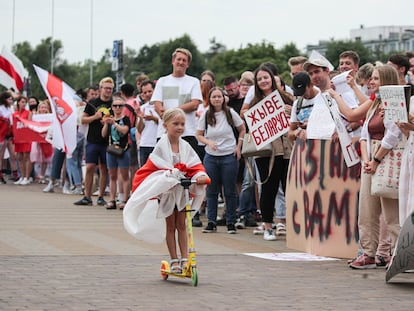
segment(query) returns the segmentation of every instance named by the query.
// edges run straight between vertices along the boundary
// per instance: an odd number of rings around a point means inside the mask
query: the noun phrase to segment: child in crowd
[[[136,172],[133,182],[133,193],[126,205],[123,213],[125,229],[132,235],[139,239],[154,242],[159,242],[165,238],[167,246],[171,259],[171,272],[180,273],[187,262],[188,246],[186,227],[186,213],[180,212],[185,206],[184,190],[180,183],[181,178],[191,178],[195,183],[190,188],[190,192],[193,196],[191,209],[196,212],[200,207],[205,193],[205,185],[209,179],[197,154],[189,144],[181,138],[185,127],[185,113],[180,108],[170,108],[163,115],[163,125],[166,131],[157,144],[145,165]],[[181,255],[181,260],[178,259],[176,240],[176,232],[178,232],[178,243]],[[165,225],[163,225],[165,217]]]
[[[40,164],[40,171],[38,177],[38,182],[46,185],[47,181],[45,177],[47,168],[51,164],[53,153],[53,149],[52,145],[48,142],[33,142],[32,145],[30,155],[30,160],[32,163],[36,163]],[[37,114],[46,114],[51,113],[51,110],[48,101],[43,101],[38,104],[37,109]]]

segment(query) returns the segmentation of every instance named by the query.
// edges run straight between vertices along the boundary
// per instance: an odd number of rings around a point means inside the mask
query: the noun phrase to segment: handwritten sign
[[[257,149],[259,150],[279,137],[288,132],[290,125],[284,107],[285,105],[278,91],[276,90],[244,113],[244,116],[250,132]]]
[[[302,140],[298,138],[295,142],[290,159],[286,190],[286,213],[287,247],[315,255],[340,258],[353,258],[357,254],[359,234],[358,229],[358,206],[360,183],[359,184],[360,165],[349,167],[345,165],[341,148],[338,142],[327,140]]]
[[[395,249],[394,257],[391,263],[389,268],[386,273],[386,282],[390,281],[394,276],[400,273],[410,270],[412,271],[414,268],[414,262],[413,258],[414,250],[414,212],[405,220],[401,229]]]
[[[336,129],[346,165],[349,167],[356,165],[360,163],[360,159],[358,154],[354,146],[352,139],[347,131],[342,119],[339,114],[337,106],[333,99],[328,95],[324,94],[327,106],[330,111],[333,121],[334,119]]]
[[[392,85],[388,86],[380,86],[379,91],[384,108],[384,124],[393,123],[399,121],[404,122],[408,122],[408,107],[409,101],[406,97],[406,93],[405,89],[409,86],[397,85]]]

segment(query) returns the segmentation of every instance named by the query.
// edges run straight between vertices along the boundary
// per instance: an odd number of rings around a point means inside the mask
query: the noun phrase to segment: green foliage
[[[214,72],[215,71],[217,84],[221,85],[224,78],[231,75],[238,77],[245,71],[254,71],[261,63],[270,62],[277,64],[280,73],[289,72],[289,70],[287,62],[290,57],[300,55],[299,51],[293,43],[289,44],[278,50],[271,44],[266,42],[263,42],[259,44],[248,44],[247,47],[236,50],[231,50],[225,51],[214,56],[211,59],[207,64],[207,67]]]
[[[145,73],[152,79],[157,79],[161,76],[169,74],[172,70],[171,59],[173,51],[180,46],[192,51],[193,59],[187,73],[197,77],[207,68],[216,74],[216,84],[221,85],[224,78],[231,75],[238,77],[246,70],[252,71],[264,62],[272,62],[278,65],[280,75],[285,82],[291,83],[289,66],[287,62],[290,57],[302,55],[294,43],[289,43],[278,49],[271,43],[264,41],[237,49],[227,50],[225,45],[219,42],[213,37],[210,41],[210,49],[205,53],[201,54],[188,34],[165,42],[142,46],[138,51],[124,46],[124,61],[123,76],[125,81],[134,85],[136,76],[141,73]],[[65,60],[60,59],[63,46],[61,40],[54,40],[50,37],[42,40],[37,46],[33,47],[26,41],[15,45],[12,50],[23,63],[30,74],[32,94],[40,98],[46,98],[31,64],[35,64],[51,73],[51,47],[53,42],[54,65],[53,73],[76,90],[90,85],[90,64],[91,60],[87,60],[83,63],[70,64]],[[357,51],[361,59],[360,63],[373,62],[378,59],[384,62],[390,57],[378,51],[372,51],[364,47],[360,41],[331,41],[327,47],[326,56],[337,68],[339,54],[347,49]],[[111,76],[115,81],[115,73],[112,69],[111,49],[106,49],[99,61],[93,63],[93,79],[92,84],[97,84],[104,77]]]
[[[360,41],[350,41],[352,40],[344,41],[340,40],[338,41],[332,41],[327,44],[327,50],[325,54],[326,58],[330,61],[335,68],[338,68],[339,62],[339,55],[343,52],[348,50],[352,50],[358,53],[360,60],[360,66],[368,62],[375,62],[376,59],[372,53],[370,49],[366,48]]]

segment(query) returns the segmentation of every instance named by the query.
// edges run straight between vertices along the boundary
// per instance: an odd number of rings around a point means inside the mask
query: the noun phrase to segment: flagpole
[[[54,65],[54,30],[54,0],[52,0],[52,8],[51,25],[51,72],[53,75],[54,69],[53,71]]]
[[[14,43],[15,27],[15,0],[13,0],[13,5],[12,22],[12,35],[11,50],[12,50]]]
[[[88,85],[92,86],[93,80],[93,0],[91,0],[90,5],[90,84]]]

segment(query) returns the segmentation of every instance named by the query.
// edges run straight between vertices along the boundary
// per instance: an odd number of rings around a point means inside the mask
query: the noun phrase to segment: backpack
[[[136,119],[137,115],[133,107],[127,103],[126,102],[125,106],[131,113],[132,111],[133,117],[134,115],[134,120],[130,120],[131,126],[132,127],[130,128],[135,127]]]

